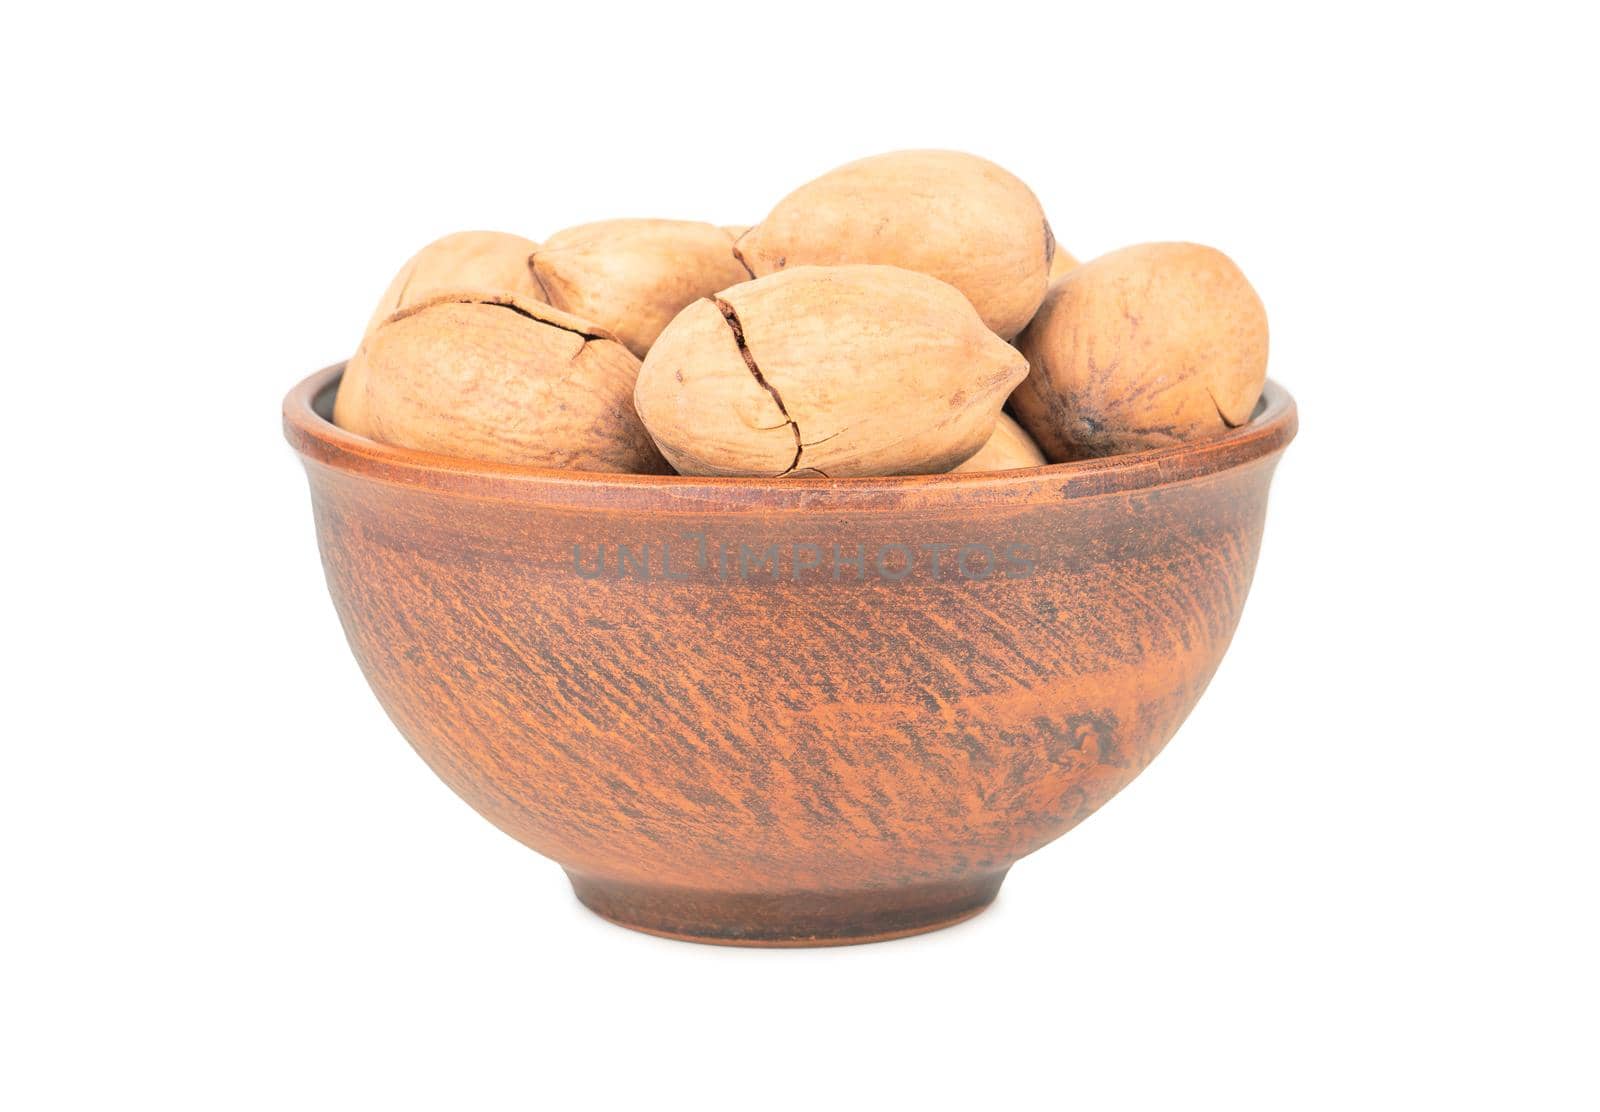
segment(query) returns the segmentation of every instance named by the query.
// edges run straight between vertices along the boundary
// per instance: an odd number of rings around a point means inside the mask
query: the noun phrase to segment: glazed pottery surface
[[[1236,627],[1257,559],[1272,469],[1297,428],[1293,400],[1271,382],[1252,421],[1219,439],[1113,458],[1003,473],[872,479],[701,479],[546,472],[439,457],[373,443],[327,421],[340,366],[305,380],[284,401],[285,430],[307,471],[329,590],[353,651],[383,706],[410,743],[451,788],[502,830],[564,866],[584,904],[627,927],[709,942],[805,946],[896,937],[956,922],[987,906],[1012,862],[1073,828],[1137,775],[1176,731],[1212,677]]]

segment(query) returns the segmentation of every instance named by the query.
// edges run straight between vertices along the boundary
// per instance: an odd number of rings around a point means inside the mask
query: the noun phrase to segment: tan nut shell
[[[735,249],[752,273],[760,277],[795,265],[888,264],[925,273],[952,284],[966,296],[990,329],[1008,340],[1026,326],[1045,294],[1055,243],[1038,200],[1024,183],[999,166],[975,156],[953,151],[921,150],[884,154],[845,165],[797,189],[777,205],[764,221],[739,239]]]
[[[1037,445],[1022,427],[1007,414],[1001,412],[994,431],[980,452],[952,470],[961,473],[1001,471],[1043,466],[1047,461]]]
[[[1265,382],[1269,334],[1264,307],[1244,275],[1228,257],[1213,248],[1184,243],[1157,243],[1124,248],[1079,266],[1053,283],[1044,304],[1016,344],[1030,362],[1030,374],[1012,398],[1012,410],[1052,461],[1110,455],[1166,445],[1218,433],[1248,421]]]
[[[462,231],[440,238],[416,253],[396,274],[370,318],[357,351],[345,368],[333,410],[335,424],[366,437],[372,434],[365,408],[365,356],[361,349],[377,327],[397,311],[448,290],[476,290],[541,300],[528,267],[528,257],[539,245],[520,236],[494,231]]]
[[[1080,261],[1057,244],[1049,271],[1049,279],[1052,281],[1080,265]]]
[[[634,395],[639,414],[666,457],[681,473],[699,475],[823,475],[831,477],[945,472],[973,455],[988,441],[1004,399],[1027,372],[1020,354],[989,331],[957,290],[933,278],[889,266],[800,267],[728,288],[715,298],[694,302],[668,326],[646,357]]]
[[[662,473],[666,469],[630,403],[639,363],[620,343],[580,320],[544,304],[497,295],[462,292],[442,295],[401,310],[379,325],[366,345],[367,380],[366,397],[373,438],[390,444],[468,459],[579,471]]]
[[[732,254],[733,237],[727,231],[710,224],[685,221],[645,219],[617,219],[577,226],[551,235],[529,261],[546,302],[606,328],[641,359],[669,321],[689,303],[749,278],[742,264]]]

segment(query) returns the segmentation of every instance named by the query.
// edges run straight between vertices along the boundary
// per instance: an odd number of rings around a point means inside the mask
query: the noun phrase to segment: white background
[[[1597,1092],[1595,605],[1596,199],[1593,37],[1553,7],[1260,6],[834,5],[458,8],[31,6],[10,14],[2,43],[6,541],[0,1100],[8,1108],[1000,1107],[1595,1107]],[[1131,242],[1183,237],[1224,247],[1254,280],[1272,315],[1272,374],[1299,398],[1303,431],[1279,470],[1256,586],[1232,651],[1200,707],[1156,765],[1084,826],[1015,868],[996,907],[968,925],[910,941],[816,952],[735,951],[661,941],[606,925],[577,906],[560,871],[492,829],[435,780],[388,723],[348,654],[321,578],[303,475],[279,433],[278,399],[301,376],[346,356],[391,273],[416,246],[455,228],[504,228],[536,238],[575,222],[626,214],[752,223],[790,187],[852,157],[914,145],[965,148],[1002,162],[1036,188],[1063,245],[1083,259]]]

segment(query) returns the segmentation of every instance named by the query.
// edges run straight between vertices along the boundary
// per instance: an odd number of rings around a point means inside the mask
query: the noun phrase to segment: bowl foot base
[[[758,894],[722,893],[643,886],[568,874],[578,899],[593,912],[623,927],[680,940],[734,946],[797,947],[844,945],[888,940],[944,928],[975,916],[992,902],[1005,876],[1004,870],[972,879],[935,885],[850,892]]]

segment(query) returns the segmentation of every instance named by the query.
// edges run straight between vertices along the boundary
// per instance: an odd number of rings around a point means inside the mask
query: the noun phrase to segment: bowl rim
[[[340,428],[316,411],[319,399],[330,399],[346,364],[341,361],[308,376],[289,391],[281,406],[285,437],[307,465],[376,481],[484,499],[665,512],[903,509],[920,505],[944,507],[965,502],[1025,504],[1130,492],[1192,480],[1249,464],[1281,452],[1298,432],[1297,408],[1291,394],[1269,379],[1252,419],[1220,436],[1116,456],[1007,471],[908,476],[833,478],[810,477],[768,478],[614,474],[554,470],[457,458],[383,444]]]

